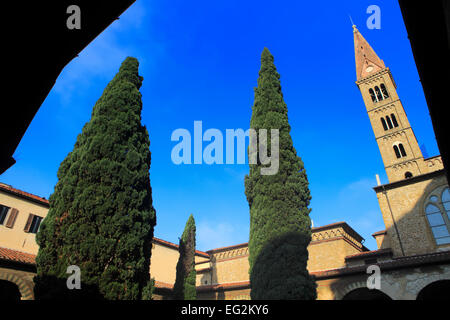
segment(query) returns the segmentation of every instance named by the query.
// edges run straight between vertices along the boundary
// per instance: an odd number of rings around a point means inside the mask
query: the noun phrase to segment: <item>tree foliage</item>
[[[192,214],[191,214],[187,222],[179,244],[179,259],[176,268],[176,279],[173,291],[174,299],[181,300],[196,300],[196,282],[195,259],[196,235],[196,230],[195,221]]]
[[[258,85],[255,89],[255,95],[250,126],[258,132],[262,129],[279,129],[279,171],[273,175],[262,175],[260,169],[265,166],[259,162],[255,164],[250,164],[250,172],[245,178],[245,191],[250,210],[250,221],[249,258],[250,268],[251,294],[252,299],[316,299],[315,283],[306,270],[306,263],[308,259],[307,247],[311,238],[311,224],[309,216],[310,210],[308,206],[311,199],[306,172],[302,160],[297,154],[291,138],[286,105],[281,91],[280,78],[275,66],[273,57],[267,48],[264,48],[261,58],[261,68],[259,72]],[[270,137],[267,143],[270,147]]]
[[[58,181],[50,198],[50,208],[47,216],[43,221],[36,238],[40,248],[36,259],[37,269],[35,292],[38,299],[55,298],[149,299],[152,291],[152,283],[149,274],[153,229],[156,223],[156,214],[152,204],[152,196],[149,173],[151,159],[149,136],[146,127],[141,124],[142,103],[140,89],[143,79],[138,73],[138,60],[129,56],[123,62],[118,72],[104,90],[102,95],[93,108],[91,119],[83,128],[73,149],[62,162],[57,174]],[[81,290],[68,290],[66,286],[66,268],[71,265],[77,265],[81,271]]]

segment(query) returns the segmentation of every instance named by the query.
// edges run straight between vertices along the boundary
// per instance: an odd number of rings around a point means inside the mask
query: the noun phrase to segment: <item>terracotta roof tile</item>
[[[167,246],[178,250],[179,246],[179,245],[154,237],[153,236],[153,241]],[[208,253],[197,250],[196,249],[196,254],[202,256],[206,258],[210,258],[209,254]]]
[[[345,260],[370,257],[385,255],[392,255],[392,250],[388,248],[386,249],[381,249],[370,251],[362,252],[355,254],[346,256],[345,259]]]
[[[35,260],[36,256],[32,254],[22,252],[6,248],[0,247],[0,259],[29,264],[35,264]]]
[[[215,253],[221,251],[226,251],[232,249],[248,246],[248,243],[243,243],[239,244],[223,247],[212,249],[207,251],[207,253]]]
[[[377,55],[368,42],[363,37],[355,26],[353,26],[354,39],[355,59],[356,66],[357,80],[367,77],[377,72],[386,68],[383,61]]]
[[[0,190],[10,193],[23,198],[37,202],[44,205],[49,206],[49,201],[46,199],[27,192],[14,188],[12,186],[2,183],[0,183]]]
[[[170,284],[165,282],[157,281],[155,279],[155,287],[161,289],[173,289],[174,284]]]

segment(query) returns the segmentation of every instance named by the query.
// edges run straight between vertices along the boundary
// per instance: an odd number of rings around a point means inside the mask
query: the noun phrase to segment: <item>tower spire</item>
[[[379,58],[375,52],[369,44],[361,34],[355,25],[353,25],[354,42],[355,52],[355,58],[357,78],[358,81],[368,76],[381,70],[386,68],[383,61]]]
[[[356,26],[353,26],[357,79],[356,83],[362,95],[375,136],[384,164],[387,176],[390,183],[426,173],[430,171],[429,163],[424,159],[413,131],[397,93],[393,77],[390,71],[359,32]]]
[[[356,27],[354,23],[353,22],[351,15],[349,15],[350,20],[352,25],[352,27]]]

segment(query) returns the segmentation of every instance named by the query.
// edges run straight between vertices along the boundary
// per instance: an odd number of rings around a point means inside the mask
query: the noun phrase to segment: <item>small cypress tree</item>
[[[192,214],[191,214],[187,222],[183,233],[179,243],[179,259],[176,268],[176,280],[174,285],[173,294],[174,299],[179,300],[196,300],[196,282],[195,259],[196,235],[196,230],[195,221]]]
[[[141,123],[142,100],[139,92],[143,79],[138,73],[138,60],[129,56],[123,62],[119,71],[105,89],[93,109],[91,119],[84,127],[75,144],[74,148],[62,162],[58,171],[58,181],[50,198],[50,208],[47,216],[43,221],[36,238],[40,247],[36,260],[38,274],[34,279],[36,299],[57,298],[150,299],[152,287],[149,271],[153,230],[156,223],[156,214],[152,204],[152,197],[149,175],[151,157],[149,149],[150,142],[147,130]],[[72,265],[80,267],[81,283],[81,290],[68,290],[66,284],[67,268]]]
[[[249,262],[250,266],[251,295],[252,299],[316,299],[316,286],[306,269],[308,257],[307,247],[311,239],[311,225],[309,216],[310,210],[308,206],[311,198],[306,173],[301,158],[297,156],[290,134],[290,126],[288,122],[287,107],[284,101],[278,73],[275,66],[273,57],[267,48],[264,48],[261,58],[261,68],[259,72],[258,85],[255,89],[255,96],[250,127],[258,133],[260,129],[267,129],[268,134],[267,145],[272,144],[269,135],[270,129],[279,129],[279,171],[273,175],[262,175],[260,169],[264,167],[259,161],[255,164],[250,164],[250,172],[245,178],[245,191],[250,210]]]

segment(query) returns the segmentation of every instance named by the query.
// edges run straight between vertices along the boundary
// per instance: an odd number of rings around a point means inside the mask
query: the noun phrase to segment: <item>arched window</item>
[[[377,102],[377,97],[376,99],[375,93],[373,89],[369,89],[369,93],[373,102]]]
[[[392,112],[391,117],[394,127],[398,127],[398,123],[394,114]]]
[[[393,147],[395,154],[397,158],[401,158],[401,157],[398,146],[396,145],[393,146]]]
[[[391,129],[393,128],[393,125],[389,116],[386,116],[386,121],[390,130]]]
[[[388,128],[385,120],[382,116],[381,121],[382,125],[385,131],[389,129]]]
[[[402,143],[396,142],[393,146],[394,151],[397,158],[407,157],[406,156],[406,152]]]
[[[380,90],[378,86],[376,86],[375,89],[376,94],[377,98],[378,102],[379,101],[383,100],[383,97]]]
[[[406,153],[404,147],[402,146],[404,145],[400,143],[399,146],[400,152],[402,157],[406,157]]]
[[[408,179],[413,177],[413,174],[411,172],[407,171],[405,174],[405,179]]]
[[[445,187],[441,194],[439,193],[439,189],[432,192],[430,196],[429,196],[425,205],[425,213],[434,238],[437,245],[450,244],[450,216],[449,218],[450,210],[450,192],[448,187]]]
[[[383,94],[384,99],[388,98],[389,96],[389,95],[386,88],[384,84],[382,84],[380,85],[381,89],[381,90]]]

